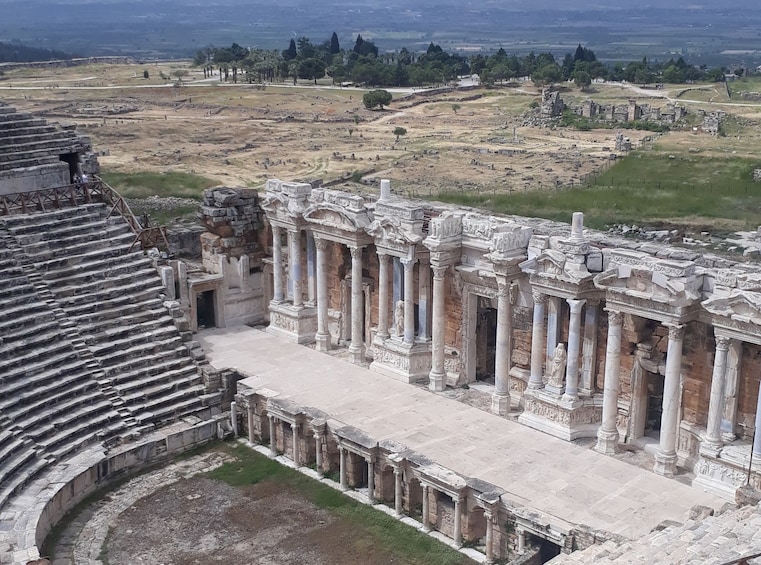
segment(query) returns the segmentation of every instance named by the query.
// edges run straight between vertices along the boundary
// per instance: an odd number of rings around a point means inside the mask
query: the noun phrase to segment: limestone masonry
[[[148,246],[128,206],[103,204],[116,193],[98,178],[88,139],[0,104],[0,554],[0,563],[26,563],[39,558],[39,548],[54,524],[83,497],[112,480],[216,437],[235,434],[269,446],[273,457],[283,454],[297,467],[312,465],[347,489],[361,489],[369,504],[384,503],[455,545],[478,547],[481,561],[518,563],[647,562],[681,563],[707,555],[709,543],[731,564],[760,551],[756,509],[718,509],[720,501],[758,502],[753,490],[761,488],[761,276],[758,265],[681,248],[617,237],[583,228],[583,213],[574,213],[572,225],[399,198],[385,179],[376,198],[272,178],[260,191],[225,187],[205,190],[198,215],[202,227],[200,263],[179,260]],[[625,527],[641,509],[594,515],[594,523],[581,522],[582,513],[555,516],[548,501],[520,502],[516,494],[486,478],[483,469],[457,470],[426,454],[424,440],[416,448],[342,420],[325,406],[296,402],[278,391],[277,362],[264,353],[243,368],[231,369],[217,353],[211,365],[199,343],[221,328],[241,328],[241,348],[255,346],[246,326],[265,326],[274,347],[284,340],[316,349],[327,362],[366,368],[388,387],[349,414],[381,409],[380,421],[391,428],[405,424],[384,420],[382,410],[426,394],[438,408],[427,425],[439,430],[459,425],[444,396],[456,390],[489,391],[489,421],[509,424],[537,437],[593,445],[596,452],[572,446],[586,461],[609,461],[623,450],[653,455],[654,478],[680,492],[680,505],[716,502],[715,508],[696,507],[687,524],[665,523],[644,539],[641,522]],[[317,359],[297,376],[314,388],[328,382]],[[623,488],[626,471],[600,478],[612,492]],[[545,95],[542,111],[552,115],[563,110],[558,96]],[[732,529],[734,549],[713,534]],[[634,500],[658,498],[657,492],[625,493]],[[340,399],[343,387],[335,383],[328,396]],[[497,451],[495,435],[493,462],[511,456]],[[544,464],[538,456],[527,479]],[[675,557],[662,558],[664,543]],[[546,489],[561,488],[549,477]]]

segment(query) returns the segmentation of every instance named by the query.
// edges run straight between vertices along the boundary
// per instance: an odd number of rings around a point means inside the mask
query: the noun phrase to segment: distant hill
[[[23,62],[44,61],[64,59],[71,59],[72,55],[64,52],[50,49],[32,47],[13,43],[8,43],[0,42],[0,63],[11,62]]]

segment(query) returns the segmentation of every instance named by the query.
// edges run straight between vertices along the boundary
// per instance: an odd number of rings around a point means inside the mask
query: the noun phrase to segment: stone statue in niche
[[[551,367],[549,373],[548,384],[557,388],[562,388],[565,375],[565,371],[567,358],[565,347],[563,343],[558,343],[554,351]]]
[[[396,302],[394,309],[394,313],[395,333],[397,337],[403,338],[404,334],[404,301],[400,300]]]

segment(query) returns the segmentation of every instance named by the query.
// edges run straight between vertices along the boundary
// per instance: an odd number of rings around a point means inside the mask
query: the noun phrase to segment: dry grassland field
[[[658,156],[686,159],[681,168],[675,164],[662,181],[702,182],[688,160],[695,158],[738,159],[747,164],[761,153],[760,102],[740,93],[730,97],[723,84],[667,85],[662,89],[616,84],[595,84],[585,93],[570,84],[561,86],[561,97],[573,108],[589,98],[601,104],[626,104],[629,99],[659,107],[676,102],[689,110],[680,130],[660,134],[632,129],[598,128],[587,131],[544,124],[532,117],[531,110],[541,99],[541,90],[528,82],[489,89],[391,90],[395,100],[383,112],[364,109],[361,89],[333,87],[329,81],[259,85],[222,83],[217,75],[205,80],[201,71],[180,62],[125,65],[93,65],[69,68],[9,70],[0,82],[0,100],[62,123],[75,123],[80,131],[90,136],[105,173],[178,172],[199,175],[214,183],[232,186],[258,186],[268,178],[343,183],[351,190],[366,190],[380,178],[390,178],[396,191],[409,196],[436,196],[442,193],[483,195],[518,194],[587,185],[624,155],[613,150],[617,132],[631,139],[633,147]],[[705,111],[726,111],[723,136],[717,137],[695,131]],[[635,183],[641,169],[643,183],[649,166],[646,162],[630,175]],[[392,132],[398,126],[408,131],[398,141]],[[761,89],[752,83],[740,86],[748,91]],[[176,71],[188,73],[178,83]],[[717,182],[725,176],[721,170],[715,172]]]

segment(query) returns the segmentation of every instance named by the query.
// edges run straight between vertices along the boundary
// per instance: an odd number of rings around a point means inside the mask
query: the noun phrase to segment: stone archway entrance
[[[663,407],[664,382],[665,378],[665,363],[659,359],[659,355],[652,345],[640,343],[637,348],[634,366],[632,372],[632,403],[628,425],[627,434],[628,441],[641,440],[643,437],[646,444],[649,439],[659,440],[660,436]]]
[[[476,357],[475,361],[476,367],[475,372],[476,380],[482,380],[493,381],[495,376],[496,340],[497,314],[497,309],[492,299],[480,296],[477,296],[476,325]]]

